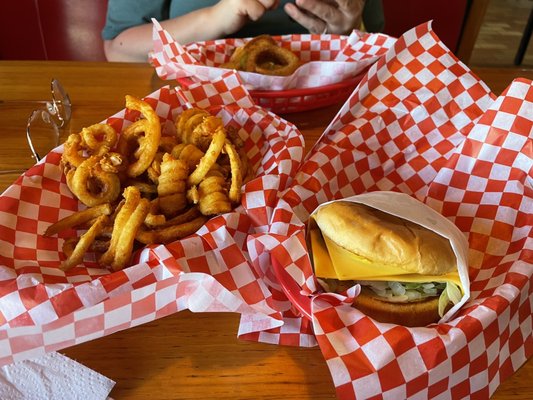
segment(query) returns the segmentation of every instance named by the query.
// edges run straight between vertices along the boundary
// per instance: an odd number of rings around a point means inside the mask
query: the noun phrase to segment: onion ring
[[[264,34],[265,35],[260,35],[254,38],[249,41],[243,46],[236,48],[230,58],[229,62],[221,65],[222,68],[227,68],[241,70],[246,70],[246,63],[249,52],[257,46],[262,45],[271,45],[275,47],[276,43],[270,35]]]
[[[267,75],[276,75],[287,76],[292,74],[300,65],[300,61],[294,53],[287,49],[276,46],[259,46],[251,51],[247,58],[245,70]]]
[[[261,35],[256,37],[234,51],[228,62],[221,65],[222,68],[228,68],[268,75],[276,75],[287,76],[292,74],[301,64],[297,55],[290,50],[282,47],[277,44],[271,36],[267,35]]]

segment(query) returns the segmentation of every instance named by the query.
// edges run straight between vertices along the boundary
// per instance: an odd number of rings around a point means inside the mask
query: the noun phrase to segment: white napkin
[[[115,382],[67,357],[56,352],[52,352],[38,358],[20,361],[0,368],[0,399],[21,400],[77,399],[90,400],[106,400]]]

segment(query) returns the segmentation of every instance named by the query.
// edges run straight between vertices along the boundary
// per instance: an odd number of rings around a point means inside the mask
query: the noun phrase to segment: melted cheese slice
[[[323,236],[318,228],[309,230],[313,261],[316,276],[323,278],[330,278],[342,280],[390,281],[409,282],[451,282],[456,284],[462,289],[460,278],[457,270],[443,275],[426,275],[411,273],[404,270],[398,267],[376,263],[361,257],[339,246],[331,240]]]

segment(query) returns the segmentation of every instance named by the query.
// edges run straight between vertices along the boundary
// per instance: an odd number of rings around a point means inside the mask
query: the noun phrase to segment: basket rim
[[[352,78],[339,82],[323,86],[304,88],[297,88],[285,90],[279,90],[275,91],[269,90],[250,90],[249,92],[252,97],[272,98],[285,97],[292,97],[301,96],[333,91],[352,86],[360,82],[367,71],[363,71],[363,72]]]
[[[342,81],[327,85],[307,88],[296,88],[284,90],[249,90],[250,96],[255,97],[269,98],[290,97],[303,96],[316,94],[343,89],[357,84],[360,82],[367,71],[365,70],[354,77]],[[191,77],[182,77],[176,79],[178,82],[187,87],[192,83]]]

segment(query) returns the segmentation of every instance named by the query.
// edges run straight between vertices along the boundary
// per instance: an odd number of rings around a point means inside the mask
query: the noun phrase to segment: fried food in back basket
[[[261,35],[247,42],[244,46],[236,48],[229,61],[221,65],[222,68],[227,68],[250,72],[254,72],[266,75],[276,75],[287,76],[292,74],[301,64],[299,58],[291,51],[278,45],[270,35]]]

